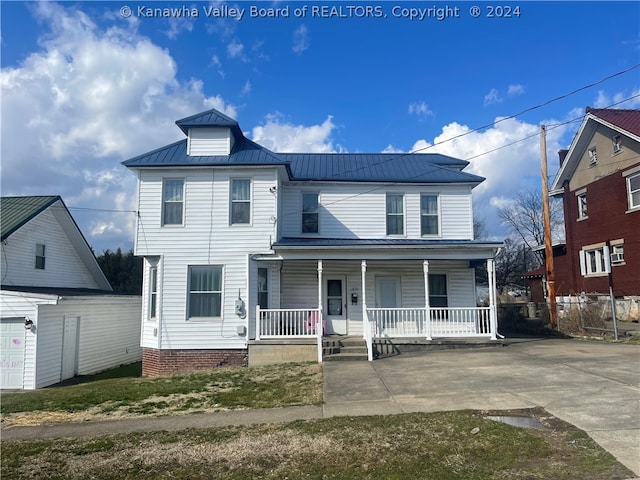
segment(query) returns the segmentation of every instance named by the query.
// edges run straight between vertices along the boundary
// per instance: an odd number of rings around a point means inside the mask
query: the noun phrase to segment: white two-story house
[[[322,361],[322,335],[356,336],[365,340],[371,360],[375,338],[477,336],[496,339],[495,301],[492,294],[489,307],[477,307],[474,268],[480,262],[488,264],[490,282],[495,282],[494,258],[501,243],[473,240],[472,189],[485,179],[463,171],[468,162],[437,154],[298,154],[273,152],[245,138],[237,122],[214,109],[175,122],[187,138],[122,162],[138,176],[138,217],[134,252],[144,258],[142,333],[143,372],[152,376],[227,365],[245,365],[260,357],[278,361],[303,359],[310,354]]]

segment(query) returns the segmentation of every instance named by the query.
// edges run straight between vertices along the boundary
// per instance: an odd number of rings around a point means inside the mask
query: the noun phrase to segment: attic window
[[[35,268],[38,269],[44,270],[45,268],[45,245],[43,244],[36,244],[35,264]]]
[[[589,160],[589,164],[591,165],[595,165],[597,162],[597,156],[596,147],[593,147],[588,150]]]
[[[616,135],[612,137],[613,145],[613,152],[614,154],[619,153],[622,149],[622,139],[621,135]]]

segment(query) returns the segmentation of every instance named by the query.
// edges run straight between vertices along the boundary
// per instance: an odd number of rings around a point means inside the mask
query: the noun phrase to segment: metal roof
[[[207,111],[192,115],[176,121],[176,123],[186,135],[188,133],[188,129],[194,127],[209,127],[213,126],[222,127],[235,127],[239,129],[238,123],[233,119],[214,109],[212,109]]]
[[[457,183],[480,184],[485,178],[461,171],[469,162],[439,154],[400,154],[384,153],[374,154],[352,153],[275,153],[245,138],[236,121],[213,109],[177,121],[176,123],[187,135],[189,128],[206,127],[230,127],[235,140],[231,154],[211,156],[187,156],[187,140],[180,141],[124,161],[123,165],[132,168],[155,167],[249,166],[264,165],[285,166],[292,181],[370,182],[413,183]]]
[[[440,248],[465,246],[472,247],[498,247],[503,245],[503,242],[497,242],[478,240],[458,240],[454,239],[448,240],[426,239],[389,238],[381,239],[366,239],[352,238],[346,239],[324,238],[283,237],[272,245],[274,249],[281,248],[305,248],[328,247],[383,247],[387,246],[400,247],[442,247]]]
[[[61,201],[61,197],[57,196],[23,196],[19,197],[0,197],[0,220],[1,240],[3,241],[13,233],[47,208],[57,201]]]
[[[594,109],[587,106],[586,113],[599,118],[606,122],[635,135],[640,137],[640,110],[636,109]]]
[[[290,154],[284,153],[278,155],[291,162],[292,180],[306,181],[361,182],[422,183],[481,183],[485,178],[460,171],[468,162],[437,154],[363,154],[359,153],[317,154]]]
[[[136,168],[141,167],[207,166],[256,165],[283,165],[288,166],[288,162],[267,149],[243,137],[235,145],[230,155],[201,156],[187,156],[187,139],[181,140],[177,142],[122,162],[124,166]]]

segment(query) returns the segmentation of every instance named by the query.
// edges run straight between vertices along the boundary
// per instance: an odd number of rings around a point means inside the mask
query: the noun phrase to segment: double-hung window
[[[157,315],[157,267],[151,267],[149,271],[149,316],[148,314],[149,319],[155,319]]]
[[[622,151],[622,136],[618,134],[613,136],[612,140],[613,144],[613,155]]]
[[[43,244],[36,244],[35,263],[35,268],[38,269],[44,270],[45,268],[45,262],[46,258],[45,253],[45,245]]]
[[[597,156],[597,152],[596,147],[592,147],[588,149],[589,163],[590,165],[594,165],[597,164],[597,160],[598,160]]]
[[[586,192],[584,192],[577,195],[578,209],[578,218],[580,219],[587,218],[588,214],[587,213],[587,197]]]
[[[302,194],[302,233],[319,233],[319,209],[318,192],[306,192]]]
[[[206,266],[189,266],[189,273],[188,302],[188,318],[192,319],[197,318],[221,318],[223,266],[219,265],[208,265]]]
[[[626,177],[627,185],[627,191],[628,195],[629,209],[640,208],[640,172]]]
[[[251,219],[251,179],[231,179],[230,220],[230,224],[249,224]]]
[[[404,194],[386,194],[386,231],[387,235],[404,235]]]
[[[163,201],[162,224],[165,225],[183,225],[184,200],[184,179],[165,179],[163,182]]]
[[[421,206],[420,204],[421,212],[421,236],[435,236],[439,235],[439,219],[438,196],[434,195],[422,194],[420,198]]]

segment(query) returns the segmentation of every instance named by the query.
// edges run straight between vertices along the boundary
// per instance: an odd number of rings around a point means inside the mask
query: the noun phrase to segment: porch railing
[[[256,338],[261,339],[288,338],[315,338],[321,326],[319,309],[262,309],[258,306],[256,310],[256,317],[257,321]]]
[[[490,307],[432,307],[428,309],[424,308],[367,308],[367,314],[374,338],[389,337],[424,337],[428,338],[441,337],[492,337],[491,326]]]

